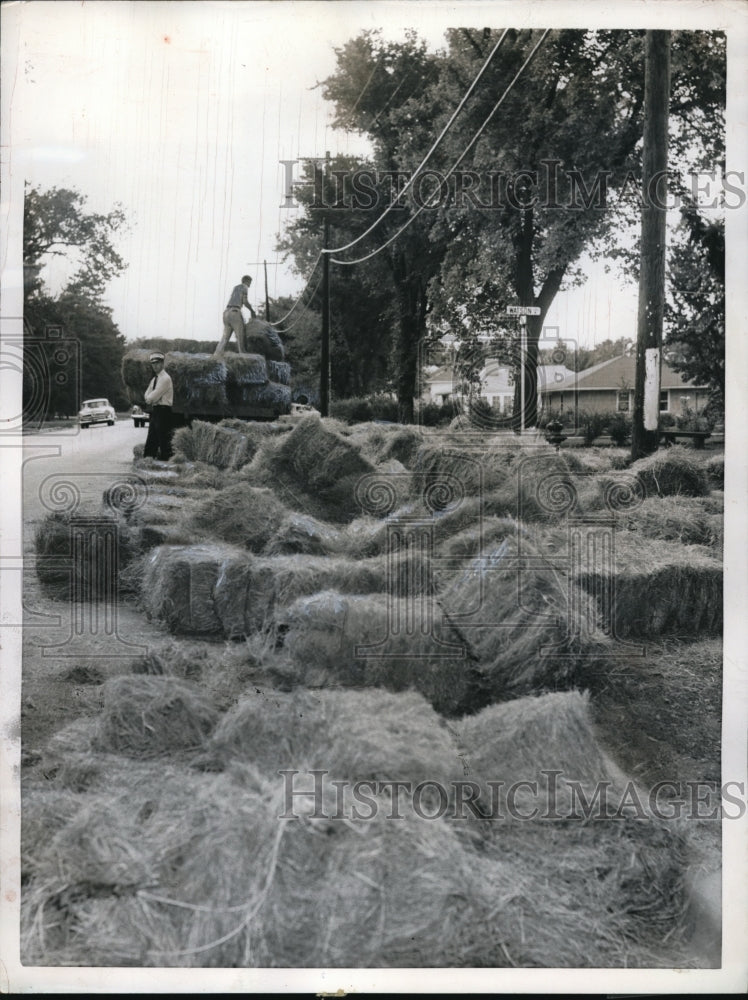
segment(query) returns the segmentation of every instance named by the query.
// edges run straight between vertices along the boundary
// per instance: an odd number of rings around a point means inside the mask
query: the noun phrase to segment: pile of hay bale
[[[239,413],[246,418],[270,419],[291,411],[290,366],[284,360],[283,346],[277,333],[267,324],[255,320],[248,328],[247,342],[248,354],[228,351],[219,356],[206,354],[173,351],[166,353],[164,367],[172,379],[174,390],[173,412],[186,415],[225,415]],[[153,376],[149,360],[150,350],[132,349],[125,354],[122,365],[122,375],[131,404],[145,406],[144,394]]]

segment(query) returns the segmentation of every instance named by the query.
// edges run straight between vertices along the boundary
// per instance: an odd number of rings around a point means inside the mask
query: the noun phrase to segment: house
[[[476,393],[501,414],[510,414],[513,408],[515,388],[515,371],[493,359],[488,359],[479,374],[479,387]],[[456,396],[461,398],[460,384],[451,367],[445,365],[432,373],[425,379],[426,397],[429,401],[444,404]],[[563,382],[574,373],[563,365],[539,365],[537,371],[539,395],[550,387]]]
[[[632,413],[634,402],[635,368],[635,357],[622,355],[608,360],[576,373],[571,373],[560,381],[547,382],[541,390],[543,406],[559,413],[576,407],[590,412],[608,413],[613,412]],[[675,415],[679,414],[688,408],[698,413],[708,402],[708,387],[704,385],[697,386],[687,381],[663,360],[661,370],[660,412]]]

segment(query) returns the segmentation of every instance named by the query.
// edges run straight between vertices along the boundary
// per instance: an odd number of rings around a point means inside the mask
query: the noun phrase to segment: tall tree
[[[710,387],[715,402],[723,408],[725,395],[725,250],[724,219],[707,220],[692,203],[682,208],[681,235],[686,235],[671,248],[669,275],[669,296],[665,315],[667,330],[665,356],[671,364],[687,378]]]
[[[25,192],[23,250],[24,272],[24,316],[27,330],[35,336],[37,351],[49,327],[62,327],[66,339],[77,341],[76,363],[79,367],[76,378],[39,386],[40,371],[33,367],[33,351],[27,354],[24,375],[24,404],[27,413],[31,398],[35,397],[34,410],[36,414],[60,412],[70,415],[76,413],[83,398],[107,396],[115,406],[124,407],[127,403],[120,374],[121,359],[125,349],[125,340],[112,319],[112,311],[102,302],[107,283],[126,268],[126,264],[115,247],[116,234],[127,226],[124,214],[119,205],[106,215],[87,212],[85,196],[73,190],[56,188],[41,192],[31,186]],[[41,278],[42,267],[54,256],[66,259],[70,275],[67,283],[57,298],[50,295]],[[41,408],[38,399],[40,390],[44,397]],[[77,386],[82,398],[75,398]]]
[[[414,115],[424,93],[437,79],[438,63],[413,33],[407,33],[404,43],[385,42],[378,33],[366,31],[336,51],[337,71],[323,83],[323,96],[335,106],[334,124],[366,136],[373,142],[373,174],[370,180],[371,204],[365,211],[358,207],[366,223],[358,231],[362,234],[393,202],[398,204],[376,227],[370,237],[339,257],[346,260],[358,259],[382,246],[379,256],[386,267],[396,309],[394,368],[400,422],[412,422],[419,374],[419,353],[427,331],[428,285],[440,265],[443,248],[433,237],[431,222],[427,217],[418,217],[412,201],[399,199],[404,173],[412,168],[412,152],[408,147],[408,134],[422,127]],[[357,281],[376,257],[355,265]]]
[[[533,423],[538,339],[545,315],[558,291],[582,280],[578,262],[583,251],[596,247],[601,255],[617,253],[619,226],[633,215],[640,183],[640,148],[643,93],[642,32],[551,31],[461,165],[465,171],[442,209],[442,224],[450,238],[441,272],[432,285],[434,316],[454,326],[468,324],[483,331],[509,326],[500,316],[509,301],[540,308],[540,316],[529,318],[525,393],[531,404],[527,422]],[[724,106],[724,47],[719,37],[699,41],[676,33],[673,46],[673,115],[678,137],[673,149],[719,152],[721,140],[720,108]],[[444,148],[444,167],[463,153],[540,38],[539,32],[511,32],[487,71],[479,89],[449,135]],[[462,29],[448,33],[449,47],[435,95],[428,96],[436,110],[431,126],[435,131],[447,115],[438,107],[452,107],[496,42],[495,32]],[[696,115],[702,131],[691,125]]]

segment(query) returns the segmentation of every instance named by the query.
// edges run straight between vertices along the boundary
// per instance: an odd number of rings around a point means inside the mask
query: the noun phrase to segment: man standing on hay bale
[[[145,401],[151,408],[148,433],[144,448],[144,456],[168,461],[173,454],[171,440],[173,428],[172,414],[173,396],[173,386],[171,377],[164,369],[164,354],[154,351],[149,359],[154,376],[144,394]]]
[[[241,283],[233,288],[228,302],[223,314],[223,334],[213,356],[223,354],[229,342],[232,331],[236,334],[238,349],[241,353],[245,353],[245,327],[241,309],[246,306],[251,315],[252,319],[256,319],[256,314],[248,299],[248,293],[252,280],[250,276],[246,275],[241,278]]]

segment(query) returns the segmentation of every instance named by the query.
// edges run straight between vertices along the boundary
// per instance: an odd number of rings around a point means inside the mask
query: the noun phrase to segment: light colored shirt
[[[144,392],[144,396],[146,403],[152,406],[157,405],[173,406],[173,386],[171,378],[164,368],[160,373],[152,379],[148,387]]]
[[[229,299],[225,308],[239,308],[243,306],[250,309],[247,296],[247,286],[240,284],[233,288]]]

